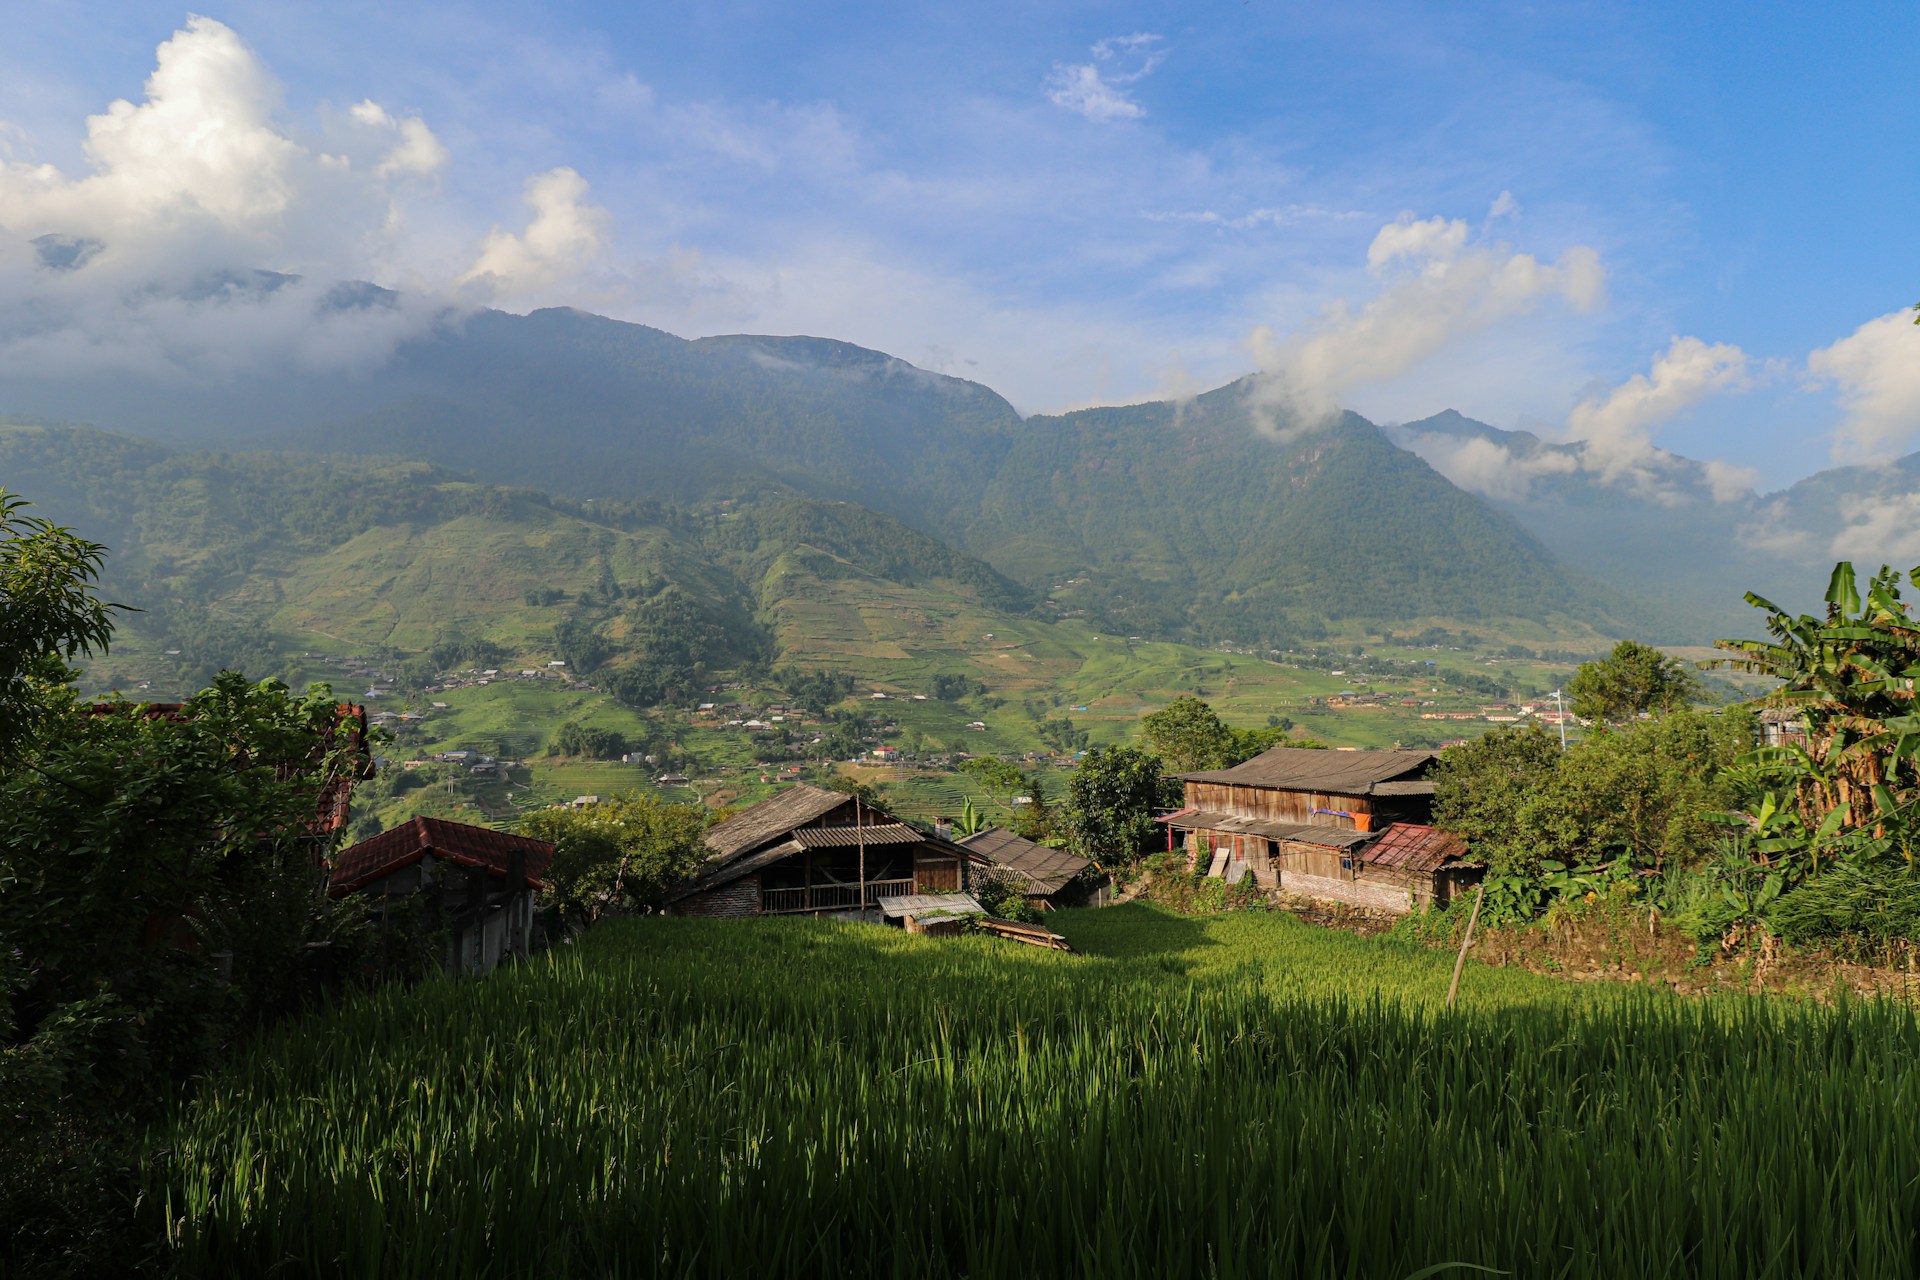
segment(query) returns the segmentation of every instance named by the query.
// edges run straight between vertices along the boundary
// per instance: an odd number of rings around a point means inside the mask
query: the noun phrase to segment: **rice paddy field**
[[[1681,998],[1469,965],[1457,1008],[1441,1008],[1452,957],[1255,912],[1192,919],[1133,905],[1054,917],[1082,955],[816,921],[621,920],[510,972],[374,992],[287,1029],[213,1080],[162,1130],[143,1205],[185,1275],[1314,1276],[1905,1276],[1919,1268],[1920,1022],[1902,1005]]]

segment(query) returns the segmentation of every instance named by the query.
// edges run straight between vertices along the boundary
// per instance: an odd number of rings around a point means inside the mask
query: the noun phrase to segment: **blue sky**
[[[22,244],[36,235],[71,234],[109,247],[34,303],[69,329],[71,359],[194,360],[170,326],[117,311],[143,272],[225,263],[353,279],[517,309],[568,303],[689,334],[759,330],[838,336],[996,386],[1026,412],[1203,390],[1258,368],[1278,409],[1308,414],[1337,403],[1390,422],[1453,407],[1496,424],[1586,442],[1595,475],[1645,487],[1657,448],[1722,462],[1726,484],[1775,487],[1823,466],[1920,449],[1920,334],[1893,314],[1920,297],[1919,6],[1299,3],[896,5],[245,3],[188,11],[160,3],[12,5],[0,74],[0,288],[41,289]],[[287,333],[306,358],[377,358],[379,344]],[[54,341],[39,330],[12,357],[45,361]],[[124,127],[89,127],[117,99],[130,103]]]

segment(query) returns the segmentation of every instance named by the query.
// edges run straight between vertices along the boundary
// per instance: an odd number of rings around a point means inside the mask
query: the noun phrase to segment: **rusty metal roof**
[[[1462,861],[1467,857],[1468,847],[1464,839],[1429,826],[1396,822],[1388,828],[1360,855],[1365,864],[1417,872],[1431,872],[1450,862]]]
[[[1376,791],[1377,784],[1415,779],[1425,774],[1439,758],[1437,752],[1422,750],[1339,751],[1326,749],[1275,747],[1230,769],[1205,771],[1178,775],[1183,780],[1275,789],[1350,795],[1390,794]]]
[[[524,855],[523,867],[532,888],[540,888],[556,847],[549,842],[421,815],[408,822],[342,851],[331,871],[328,894],[337,898],[404,868],[430,854],[443,861],[486,868],[490,875],[505,878],[514,853]]]

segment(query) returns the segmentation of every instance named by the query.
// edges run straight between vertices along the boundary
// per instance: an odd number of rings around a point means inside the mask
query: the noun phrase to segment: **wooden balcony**
[[[759,910],[765,914],[855,910],[860,899],[859,887],[854,884],[830,884],[806,887],[762,889]],[[913,879],[867,881],[865,897],[867,906],[873,906],[879,898],[911,894],[915,891]]]

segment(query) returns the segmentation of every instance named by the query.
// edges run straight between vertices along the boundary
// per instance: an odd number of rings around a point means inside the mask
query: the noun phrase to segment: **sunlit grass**
[[[1258,1275],[1405,1276],[1436,1262],[1470,1262],[1526,1276],[1831,1276],[1909,1273],[1920,1201],[1920,1124],[1912,1103],[1920,1028],[1901,1006],[1694,1001],[1470,968],[1460,1009],[1441,1011],[1448,957],[1254,914],[1195,920],[1127,907],[1055,917],[1083,956],[808,921],[627,920],[510,973],[372,994],[290,1030],[211,1083],[166,1133],[146,1201],[188,1274]]]

